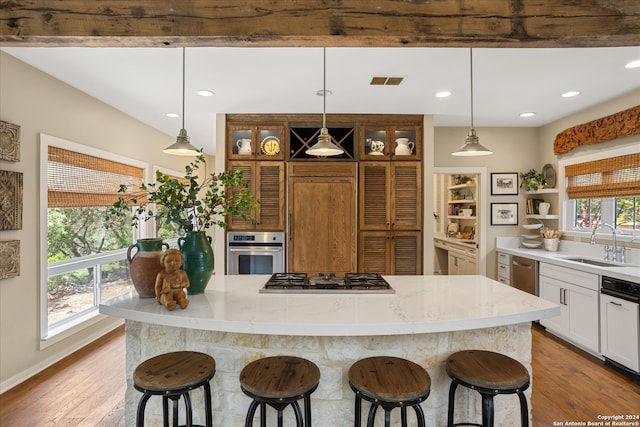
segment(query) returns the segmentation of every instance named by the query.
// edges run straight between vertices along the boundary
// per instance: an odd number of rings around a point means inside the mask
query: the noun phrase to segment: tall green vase
[[[190,281],[189,294],[196,294],[203,293],[212,275],[214,268],[214,257],[211,242],[211,237],[202,232],[187,232],[185,237],[178,238],[178,246],[184,257],[183,269],[187,274]]]

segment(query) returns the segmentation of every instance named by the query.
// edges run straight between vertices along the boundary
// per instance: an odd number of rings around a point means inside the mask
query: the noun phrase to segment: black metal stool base
[[[285,409],[290,405],[295,415],[297,427],[311,427],[311,409],[310,394],[318,388],[315,387],[307,393],[297,396],[285,398],[266,398],[252,394],[242,387],[242,391],[253,400],[249,407],[246,418],[245,427],[252,427],[254,418],[258,407],[260,407],[260,427],[266,427],[266,406],[269,405],[277,411],[277,422],[278,427],[283,427],[283,414]],[[304,401],[304,422],[302,412],[298,403],[299,399]]]
[[[172,419],[172,427],[213,427],[211,401],[211,392],[209,378],[205,381],[190,387],[168,391],[152,391],[143,389],[134,385],[134,387],[144,393],[138,404],[136,419],[136,427],[144,427],[145,408],[148,400],[155,395],[162,396],[163,400],[163,427],[169,427],[168,401],[173,400]],[[206,419],[206,426],[194,425],[192,418],[192,407],[189,392],[200,387],[204,388]],[[178,403],[181,397],[184,399],[186,411],[186,424],[183,426],[178,426]]]
[[[401,427],[407,427],[407,408],[413,408],[416,414],[417,423],[418,427],[425,427],[425,417],[420,403],[426,400],[429,394],[422,396],[418,399],[412,401],[394,402],[386,402],[375,399],[372,399],[353,386],[350,386],[355,393],[355,414],[354,427],[361,427],[361,419],[362,401],[363,399],[371,403],[367,419],[367,427],[374,427],[375,417],[378,407],[382,407],[385,412],[385,427],[390,427],[390,415],[392,410],[399,407],[401,411]]]
[[[528,406],[524,392],[529,386],[528,382],[524,387],[513,389],[500,390],[490,389],[480,387],[466,383],[458,379],[453,379],[449,391],[448,414],[447,427],[468,426],[494,427],[494,404],[493,397],[499,394],[517,394],[520,402],[521,418],[521,427],[529,427],[528,410]],[[482,424],[474,423],[453,423],[455,400],[455,392],[458,385],[477,391],[482,396]]]

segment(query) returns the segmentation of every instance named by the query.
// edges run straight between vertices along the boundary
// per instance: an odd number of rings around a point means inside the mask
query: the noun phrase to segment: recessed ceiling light
[[[179,114],[173,113],[166,113],[166,116],[172,118],[176,118],[180,117]]]
[[[537,114],[534,112],[523,112],[519,114],[519,116],[524,118],[529,117],[535,116]]]
[[[199,95],[205,97],[213,96],[214,94],[214,92],[209,90],[198,90],[197,93]]]
[[[573,97],[578,95],[581,93],[578,91],[569,91],[564,93],[560,96],[567,98],[569,97]]]
[[[630,69],[635,68],[639,68],[640,66],[640,58],[639,60],[635,60],[630,62],[625,65],[625,68],[629,68]]]
[[[332,95],[332,91],[328,90],[318,90],[316,93],[317,96],[321,96],[321,97],[325,95],[325,93],[327,97],[328,96]]]
[[[436,97],[441,98],[445,98],[451,96],[451,92],[447,91],[440,91],[435,94]]]

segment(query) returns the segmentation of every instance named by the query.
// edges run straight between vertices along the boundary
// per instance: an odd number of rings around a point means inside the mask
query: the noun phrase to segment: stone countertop
[[[514,247],[509,245],[502,246],[499,241],[496,251],[531,259],[556,265],[605,276],[631,281],[636,283],[640,282],[640,265],[632,264],[611,263],[618,265],[603,267],[567,260],[567,258],[576,258],[580,257],[600,261],[604,261],[602,257],[594,256],[593,251],[589,252],[582,251],[579,244],[570,245],[566,242],[561,241],[561,245],[569,246],[566,250],[555,252],[550,252],[543,249],[531,249]]]
[[[276,335],[317,336],[353,336],[398,335],[469,330],[522,323],[560,315],[560,306],[482,276],[384,276],[395,290],[396,294],[266,294],[258,292],[269,277],[268,275],[240,275],[236,276],[213,276],[204,294],[190,296],[190,304],[184,311],[178,307],[171,312],[151,298],[141,300],[134,291],[100,304],[99,313],[130,320],[177,327],[224,332]]]

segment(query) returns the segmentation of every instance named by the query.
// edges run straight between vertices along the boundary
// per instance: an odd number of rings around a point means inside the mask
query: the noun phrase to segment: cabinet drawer
[[[498,264],[503,264],[509,266],[511,263],[511,255],[504,253],[498,253]]]
[[[498,282],[505,284],[510,286],[510,279],[502,277],[498,277]]]
[[[498,277],[503,279],[510,280],[510,266],[508,265],[502,264],[498,264]]]
[[[554,265],[541,262],[539,271],[541,276],[545,276],[549,277],[596,291],[599,291],[599,282],[600,276],[596,274],[585,272],[578,270]]]

